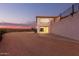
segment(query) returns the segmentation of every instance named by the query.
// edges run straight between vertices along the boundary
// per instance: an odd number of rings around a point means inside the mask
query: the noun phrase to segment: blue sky
[[[42,3],[44,4],[38,3],[15,3],[17,4],[13,3],[8,3],[10,4],[6,3],[2,4],[4,3],[1,4],[0,2],[0,22],[4,22],[17,23],[22,23],[27,24],[31,22],[36,20],[36,18],[34,17],[39,16],[57,16],[66,9],[70,7],[72,4],[66,3],[60,4],[62,3],[58,4],[60,3],[55,4],[57,3]]]

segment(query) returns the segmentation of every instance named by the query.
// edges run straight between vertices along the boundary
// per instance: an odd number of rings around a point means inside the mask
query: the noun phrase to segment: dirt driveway
[[[0,55],[4,55],[15,56],[76,56],[74,55],[78,56],[77,55],[79,56],[79,43],[71,40],[65,39],[67,38],[63,38],[53,35],[46,35],[48,34],[44,35],[40,35],[35,33],[19,32],[15,32],[11,33],[7,33],[2,37],[4,37],[2,42],[0,42]]]

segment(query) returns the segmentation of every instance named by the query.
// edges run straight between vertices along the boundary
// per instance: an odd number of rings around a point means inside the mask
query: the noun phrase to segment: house
[[[52,28],[51,27],[54,23],[60,21],[60,17],[58,16],[36,16],[36,23],[37,33],[51,33]]]

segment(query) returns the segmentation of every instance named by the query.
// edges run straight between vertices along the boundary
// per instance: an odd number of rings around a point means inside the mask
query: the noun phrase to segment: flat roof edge
[[[36,18],[56,18],[61,16],[36,16]]]

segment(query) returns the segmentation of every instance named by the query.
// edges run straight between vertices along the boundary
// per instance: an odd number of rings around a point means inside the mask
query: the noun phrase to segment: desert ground
[[[70,39],[59,36],[57,36],[53,34],[39,34],[31,32],[13,32],[9,33],[5,33],[3,36],[3,39],[0,43],[0,55],[3,56],[79,56],[79,42],[75,40]]]

